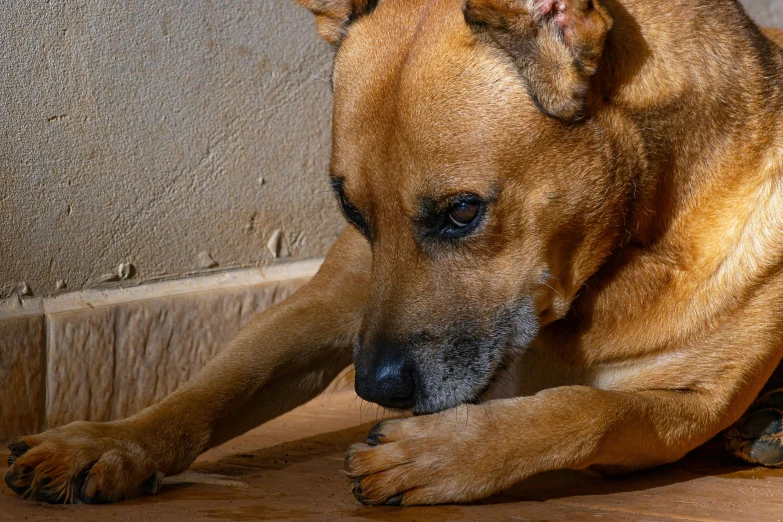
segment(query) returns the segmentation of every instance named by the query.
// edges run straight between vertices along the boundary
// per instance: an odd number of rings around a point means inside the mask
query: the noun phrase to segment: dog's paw
[[[361,503],[369,505],[421,505],[471,501],[486,497],[506,486],[497,481],[509,476],[502,468],[507,459],[495,446],[485,412],[475,406],[465,405],[439,414],[396,420],[384,421],[372,428],[367,437],[366,444],[354,444],[345,459],[346,472],[353,482],[353,494]]]
[[[164,477],[140,445],[124,435],[122,430],[116,425],[97,423],[77,422],[33,436],[25,437],[20,441],[10,445],[11,454],[8,458],[9,469],[5,477],[6,484],[15,492],[25,498],[50,503],[100,503],[117,501],[140,495],[157,493]]]
[[[751,463],[771,467],[783,467],[783,389],[776,389],[759,398],[740,420],[724,433],[728,449],[735,455]]]

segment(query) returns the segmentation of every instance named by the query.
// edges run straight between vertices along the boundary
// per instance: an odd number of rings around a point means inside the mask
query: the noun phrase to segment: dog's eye
[[[461,201],[451,207],[448,212],[448,216],[451,223],[457,227],[466,227],[472,223],[480,213],[480,206],[477,202]]]
[[[458,239],[467,236],[477,229],[481,222],[486,205],[484,201],[477,196],[473,195],[464,195],[451,204],[446,210],[441,213],[438,219],[440,224],[437,233],[441,238],[448,239]]]

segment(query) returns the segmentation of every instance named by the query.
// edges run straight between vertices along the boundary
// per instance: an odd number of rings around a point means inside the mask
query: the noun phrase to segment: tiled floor
[[[361,405],[352,392],[327,393],[311,403],[202,456],[185,475],[169,478],[158,496],[105,506],[56,506],[19,500],[9,489],[0,486],[0,520],[73,520],[78,522],[136,520],[196,521],[207,520],[450,520],[532,520],[540,521],[625,520],[690,520],[775,521],[783,519],[783,470],[752,469],[726,456],[718,443],[701,449],[677,464],[613,480],[598,479],[575,472],[549,473],[521,483],[510,490],[475,505],[408,508],[368,508],[357,504],[341,471],[343,457],[350,443],[361,440],[375,421],[375,406]]]

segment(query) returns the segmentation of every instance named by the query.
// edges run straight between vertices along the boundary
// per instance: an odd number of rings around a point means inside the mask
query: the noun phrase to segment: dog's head
[[[477,400],[509,362],[518,356],[545,325],[564,316],[580,286],[594,272],[616,241],[628,190],[612,159],[618,155],[612,138],[590,113],[590,82],[598,67],[612,18],[595,0],[321,0],[319,0],[299,0],[317,14],[320,35],[337,46],[333,75],[334,93],[332,181],[347,219],[364,234],[372,249],[372,281],[362,327],[355,346],[356,388],[360,397],[384,405],[426,413]]]

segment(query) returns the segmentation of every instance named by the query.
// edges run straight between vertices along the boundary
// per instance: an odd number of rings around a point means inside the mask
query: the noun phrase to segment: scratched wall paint
[[[0,0],[0,203],[0,297],[18,293],[42,296],[104,283],[113,284],[188,273],[218,264],[218,268],[267,264],[279,259],[322,256],[343,226],[327,186],[329,134],[331,50],[314,35],[311,16],[291,0],[265,0],[254,2],[213,2],[202,0],[115,2],[104,0],[29,2]],[[783,0],[747,0],[749,12],[763,23],[783,27]]]

